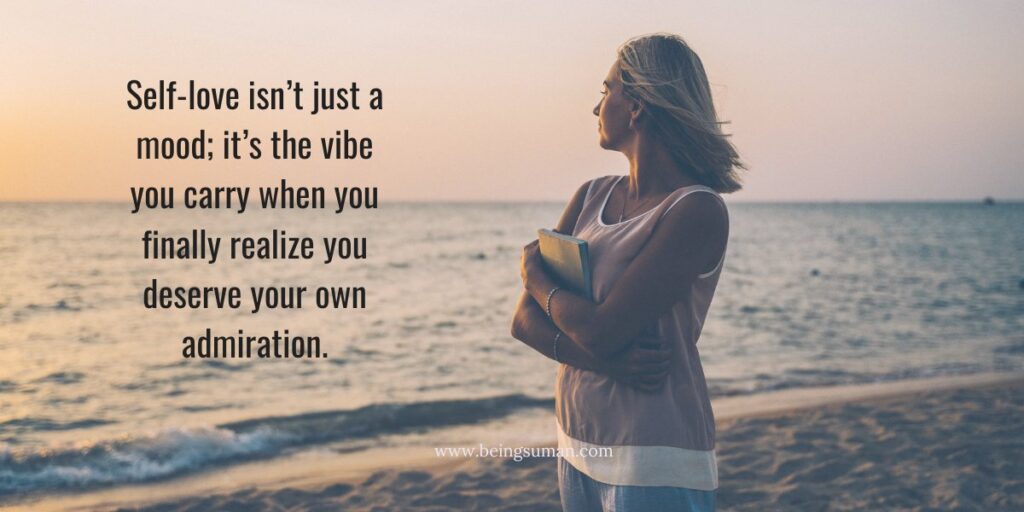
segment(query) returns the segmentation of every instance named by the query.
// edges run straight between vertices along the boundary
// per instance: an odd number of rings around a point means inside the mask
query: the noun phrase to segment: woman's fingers
[[[634,339],[632,346],[625,355],[624,362],[624,371],[628,384],[645,392],[657,392],[664,384],[672,364],[671,351],[663,339],[647,334],[643,334]]]
[[[668,369],[672,363],[668,352],[650,351],[634,353],[630,360],[628,366],[630,373],[636,373],[640,374],[651,373]]]
[[[670,360],[671,352],[665,349],[655,349],[637,348],[633,350],[632,356],[632,360],[640,363],[647,362],[657,362]]]
[[[524,260],[528,260],[534,257],[535,254],[539,253],[539,240],[533,240],[524,247],[523,252],[523,256]]]
[[[631,349],[628,358],[626,368],[627,374],[637,376],[648,376],[666,373],[671,365],[671,352],[665,349],[652,349],[636,347]]]
[[[630,386],[649,392],[657,391],[662,388],[667,380],[667,372],[665,371],[651,374],[630,376],[626,381]]]
[[[668,375],[667,369],[654,369],[646,372],[634,374],[633,377],[646,382],[653,383],[657,383],[666,379]]]
[[[521,258],[521,276],[524,284],[528,282],[531,272],[536,266],[540,264],[541,259],[539,251],[539,240],[536,239],[524,246]]]
[[[651,344],[660,345],[664,343],[664,341],[658,334],[654,328],[647,328],[635,336],[635,341],[646,344]]]
[[[636,367],[633,373],[639,377],[651,376],[655,376],[667,374],[670,368],[670,365],[666,363],[658,363],[656,364],[650,364]]]
[[[651,359],[636,360],[632,360],[628,366],[628,368],[634,371],[634,373],[645,373],[659,370],[668,369],[672,363],[670,359],[666,358],[649,358]]]
[[[644,392],[652,393],[658,391],[664,385],[664,381],[657,382],[647,381],[639,379],[633,379],[630,383],[632,386]]]
[[[521,257],[521,276],[525,284],[529,274],[529,268],[533,261],[539,251],[539,240],[535,240],[524,246]]]
[[[663,381],[667,378],[668,372],[665,370],[661,370],[641,375],[637,375],[636,378],[647,383],[658,383]]]

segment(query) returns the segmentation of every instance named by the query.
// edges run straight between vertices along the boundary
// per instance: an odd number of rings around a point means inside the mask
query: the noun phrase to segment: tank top
[[[672,348],[672,361],[665,385],[656,393],[643,392],[603,374],[561,364],[558,369],[556,381],[556,419],[559,453],[572,465],[595,480],[613,485],[668,486],[712,491],[718,487],[718,473],[715,452],[715,422],[697,344],[724,262],[724,252],[716,267],[694,280],[690,295],[656,320],[655,333]],[[610,292],[618,278],[648,240],[658,221],[686,195],[697,192],[711,193],[722,199],[714,190],[700,184],[676,189],[657,206],[639,215],[617,223],[607,224],[601,218],[614,186],[625,177],[612,175],[594,179],[590,183],[573,235],[587,241],[592,273],[593,300],[600,303]]]

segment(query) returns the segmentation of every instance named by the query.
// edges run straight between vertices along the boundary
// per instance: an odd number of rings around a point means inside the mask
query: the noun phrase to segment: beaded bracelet
[[[551,300],[553,296],[560,288],[559,286],[554,286],[547,296],[545,309],[548,317],[551,318]]]

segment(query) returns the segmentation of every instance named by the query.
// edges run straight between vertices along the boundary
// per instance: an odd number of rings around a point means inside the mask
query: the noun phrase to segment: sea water
[[[555,364],[509,336],[511,317],[522,287],[518,266],[522,247],[559,218],[563,205],[552,203],[383,203],[378,210],[326,211],[144,211],[133,216],[130,204],[0,203],[0,501],[19,495],[149,480],[354,439],[372,444],[377,436],[474,422],[552,405]],[[773,204],[730,203],[731,233],[724,270],[698,347],[712,397],[790,388],[1024,369],[1024,203],[986,205],[969,203]],[[229,236],[259,236],[277,228],[308,237],[367,237],[367,258],[358,260],[230,261],[143,260],[145,230],[184,234],[203,227]],[[236,309],[149,310],[143,306],[143,292],[154,278],[168,286],[365,287],[365,309]],[[216,332],[271,332],[285,329],[320,338],[324,359],[183,359],[182,338],[201,335],[208,328]]]

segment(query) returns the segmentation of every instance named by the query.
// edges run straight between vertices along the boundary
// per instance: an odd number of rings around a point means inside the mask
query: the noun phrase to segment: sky
[[[719,116],[748,167],[742,190],[731,195],[737,201],[979,200],[979,198],[1024,199],[1024,67],[1019,63],[1024,44],[1024,1],[857,1],[724,2],[486,1],[393,2],[378,0],[346,2],[2,2],[0,21],[0,200],[130,200],[130,186],[258,186],[286,179],[295,184],[331,186],[379,186],[381,200],[566,201],[580,184],[592,177],[629,172],[623,155],[599,148],[594,107],[617,47],[630,37],[660,31],[681,34],[700,56],[709,75]],[[315,116],[293,112],[131,111],[125,84],[134,78],[154,87],[160,79],[245,90],[250,80],[272,87],[291,80],[383,90],[384,109],[336,111]],[[202,129],[215,136],[227,129],[246,129],[264,136],[281,129],[315,138],[342,130],[373,139],[374,157],[365,161],[136,161],[137,136],[194,136]]]

